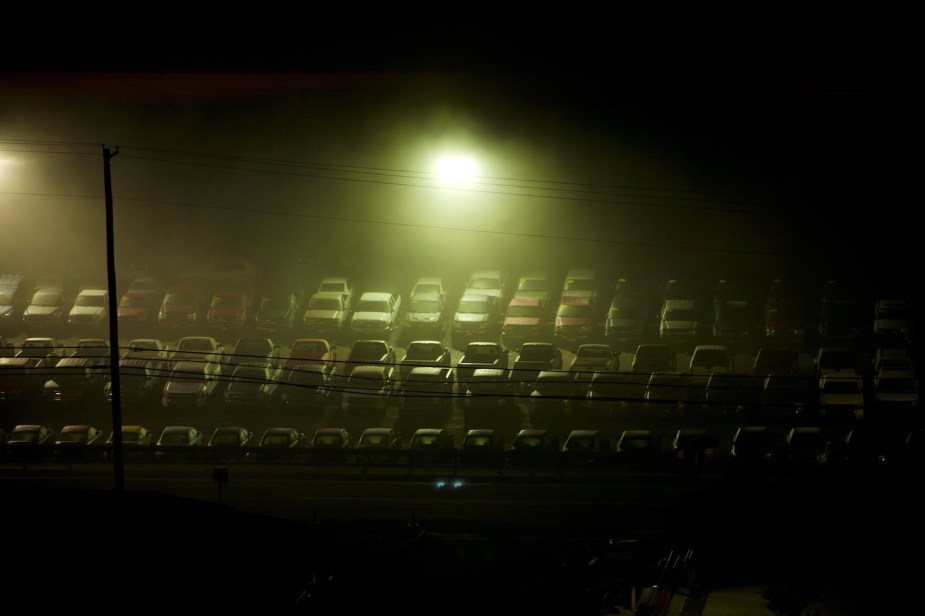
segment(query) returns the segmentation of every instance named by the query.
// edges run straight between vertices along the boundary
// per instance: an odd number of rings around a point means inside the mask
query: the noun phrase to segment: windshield
[[[51,307],[58,306],[61,302],[61,294],[56,292],[48,292],[46,293],[40,293],[35,295],[31,303],[32,306],[45,307]]]
[[[79,295],[75,303],[76,306],[87,307],[100,307],[104,306],[104,297],[101,295]]]
[[[385,313],[389,312],[389,304],[385,301],[364,300],[359,303],[357,308],[357,312],[366,312]]]
[[[311,310],[326,310],[337,311],[341,309],[341,303],[339,300],[331,298],[314,298],[310,301],[309,308]]]
[[[434,343],[435,344],[413,344],[408,347],[405,358],[408,359],[435,359],[441,355],[443,351],[442,345]]]
[[[587,317],[591,316],[591,305],[579,305],[565,304],[560,306],[558,316],[571,318],[576,317]]]
[[[476,300],[461,300],[457,309],[457,313],[470,314],[487,314],[490,309],[490,305],[488,301]]]
[[[507,313],[507,317],[539,317],[539,308],[535,306],[509,306]]]
[[[410,304],[409,311],[415,313],[433,313],[440,312],[440,305],[438,301],[428,300],[412,300]]]

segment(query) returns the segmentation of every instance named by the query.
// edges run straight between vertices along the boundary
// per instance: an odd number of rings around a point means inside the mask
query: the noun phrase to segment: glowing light
[[[444,156],[437,160],[434,170],[440,180],[455,182],[468,182],[473,180],[478,177],[479,169],[477,162],[472,158],[468,156],[458,155]]]

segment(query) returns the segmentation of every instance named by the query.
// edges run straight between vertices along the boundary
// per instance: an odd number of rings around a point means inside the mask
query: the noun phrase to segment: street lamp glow
[[[474,180],[478,175],[478,165],[472,157],[455,155],[457,156],[445,156],[440,158],[435,165],[435,172],[440,180],[455,182],[468,182]]]

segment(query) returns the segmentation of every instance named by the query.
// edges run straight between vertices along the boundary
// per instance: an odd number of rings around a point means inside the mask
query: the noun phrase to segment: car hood
[[[665,329],[690,329],[696,326],[698,322],[695,320],[665,320],[661,323]]]
[[[488,320],[490,315],[487,314],[475,313],[456,313],[455,318],[456,322],[467,323],[475,323],[484,322]]]
[[[190,393],[197,393],[204,381],[198,380],[185,380],[170,381],[165,386],[164,393],[175,393],[179,394]]]
[[[70,310],[70,315],[75,316],[94,316],[103,315],[105,312],[105,308],[92,306],[75,306]]]
[[[252,394],[258,392],[263,387],[264,383],[253,381],[254,382],[249,381],[245,382],[233,382],[228,385],[227,392],[234,394]]]
[[[552,363],[549,361],[518,361],[514,363],[513,369],[515,372],[521,370],[540,371],[550,369],[552,369]]]
[[[321,310],[316,309],[305,311],[304,318],[309,319],[337,320],[342,317],[343,311],[339,310]]]
[[[121,317],[132,316],[139,316],[147,314],[150,310],[144,307],[119,307],[117,310],[117,316]]]
[[[556,326],[584,325],[590,323],[591,319],[587,317],[556,317]]]
[[[540,322],[540,318],[536,317],[506,317],[504,323],[507,326],[511,325],[528,326],[538,325]]]
[[[62,312],[62,306],[33,306],[26,307],[25,314],[28,315],[46,316]]]
[[[358,312],[354,314],[353,321],[378,322],[388,322],[390,317],[389,313],[373,312]]]
[[[209,316],[216,318],[236,318],[243,314],[245,309],[241,308],[212,308],[209,312]]]
[[[420,323],[435,322],[439,320],[439,315],[435,313],[421,312],[410,312],[406,314],[406,321],[410,323]]]

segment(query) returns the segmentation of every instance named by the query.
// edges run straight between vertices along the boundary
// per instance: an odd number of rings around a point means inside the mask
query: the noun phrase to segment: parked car
[[[175,349],[170,354],[168,360],[172,367],[181,362],[191,362],[210,363],[220,367],[225,361],[225,347],[218,339],[211,336],[192,335],[180,338]]]
[[[491,269],[479,269],[472,272],[467,280],[464,291],[464,295],[469,294],[474,294],[490,296],[495,298],[496,303],[503,303],[509,295],[508,281],[506,275],[501,270]]]
[[[700,427],[698,428],[681,428],[677,430],[671,444],[672,456],[672,467],[678,470],[687,469],[699,470],[712,468],[717,465],[719,458],[720,440],[718,436],[706,428]]]
[[[404,336],[413,339],[423,338],[434,339],[442,339],[447,326],[447,309],[445,303],[445,294],[418,292],[410,296],[404,319],[405,329]]]
[[[450,411],[452,407],[453,397],[453,389],[452,370],[448,367],[426,366],[414,366],[410,371],[401,381],[396,394],[402,413]]]
[[[317,363],[325,368],[327,372],[332,372],[337,368],[338,360],[337,347],[326,339],[318,338],[299,338],[292,342],[283,362],[283,368],[292,369],[299,365],[311,363]]]
[[[42,399],[44,385],[47,379],[48,368],[44,357],[0,357],[0,408],[6,409],[19,408],[28,409]]]
[[[155,459],[165,461],[192,460],[198,456],[198,450],[202,443],[202,434],[200,430],[192,426],[170,425],[163,429],[155,445]]]
[[[909,341],[916,333],[915,306],[911,300],[900,298],[886,298],[877,300],[875,304],[872,329],[874,335],[883,340],[890,340]]]
[[[455,370],[456,383],[466,384],[476,369],[481,368],[492,368],[508,370],[509,352],[496,342],[470,342],[465,348],[463,355],[457,363]]]
[[[53,453],[53,446],[56,438],[54,430],[42,424],[18,424],[7,434],[5,446],[7,458],[13,461],[42,461],[50,459]]]
[[[77,292],[69,285],[62,281],[57,283],[40,286],[34,292],[22,315],[22,327],[29,336],[41,335],[59,336],[64,334],[68,316]]]
[[[351,314],[348,303],[348,296],[340,292],[316,292],[309,299],[302,314],[301,321],[303,331],[310,336],[337,339],[346,331]]]
[[[208,451],[202,452],[201,457],[211,460],[237,461],[243,459],[248,449],[257,445],[257,437],[249,428],[241,426],[219,426],[214,429],[206,445]]]
[[[281,365],[281,351],[279,345],[270,338],[239,338],[230,352],[223,357],[223,371],[231,373],[237,365],[244,363],[266,363],[274,370]]]
[[[542,370],[537,376],[529,391],[529,410],[531,418],[535,421],[544,421],[550,419],[560,419],[564,413],[571,412],[580,408],[578,402],[583,401],[584,393],[571,372],[562,370]]]
[[[161,328],[167,331],[178,331],[193,329],[205,323],[205,308],[211,297],[208,286],[202,282],[187,280],[168,287],[161,302],[158,313],[158,323]]]
[[[420,366],[442,368],[449,370],[452,366],[452,357],[450,349],[446,347],[444,343],[439,340],[424,339],[426,340],[415,340],[408,343],[404,356],[398,363],[399,378],[402,382],[414,368]]]
[[[325,427],[316,429],[310,441],[310,446],[316,448],[332,448],[339,449],[352,447],[353,440],[348,430],[342,427]]]
[[[795,376],[800,373],[799,354],[794,348],[787,346],[772,347],[768,346],[761,346],[755,356],[752,373],[758,376],[778,375]]]
[[[66,460],[82,460],[86,461],[95,458],[99,460],[104,459],[102,452],[94,449],[104,444],[104,433],[94,426],[85,424],[64,425],[55,437],[56,458]]]
[[[597,270],[593,268],[574,268],[567,271],[561,294],[562,297],[587,297],[594,301],[596,301],[601,285],[601,282]]]
[[[356,449],[387,450],[399,450],[402,446],[402,436],[392,428],[386,427],[371,427],[363,430],[356,444]]]
[[[254,323],[256,331],[272,335],[286,335],[293,331],[302,316],[300,312],[303,300],[302,292],[284,289],[272,289],[263,293],[257,304],[254,319]]]
[[[150,361],[152,369],[158,371],[161,378],[165,378],[169,371],[170,365],[169,361],[170,355],[170,349],[162,340],[155,338],[136,338],[129,341],[126,349],[120,359],[129,360],[143,360]]]
[[[479,418],[496,419],[497,413],[512,407],[516,393],[511,386],[508,369],[496,368],[476,368],[461,386],[461,390],[457,393],[464,396],[464,402],[467,419]]]
[[[451,463],[455,454],[455,442],[452,434],[446,428],[419,428],[414,431],[409,442],[409,450],[413,452],[411,460],[417,464],[442,463]]]
[[[514,466],[552,466],[557,463],[560,446],[558,435],[547,429],[535,428],[525,428],[518,431],[514,437],[507,453],[509,462]]]
[[[212,296],[206,314],[206,323],[213,331],[228,332],[240,332],[250,325],[253,319],[254,301],[252,292],[249,288],[237,286],[219,288]]]
[[[306,446],[305,434],[294,427],[270,427],[263,432],[257,447],[247,452],[244,460],[259,462],[275,462],[295,460],[303,453],[302,449]]]
[[[818,382],[818,411],[820,416],[832,421],[863,419],[865,412],[865,398],[863,378],[857,373],[853,374],[841,372],[837,374],[828,374],[821,376]]]
[[[650,377],[650,373],[595,371],[589,381],[584,395],[587,409],[599,415],[608,415],[613,412],[631,413],[642,409],[645,401],[645,391]]]
[[[404,310],[402,302],[402,297],[398,292],[380,291],[367,291],[362,294],[356,304],[356,308],[350,318],[350,330],[353,335],[362,338],[379,338],[387,340],[391,340],[394,333],[399,329]]]
[[[145,426],[134,424],[123,425],[120,434],[124,462],[152,460],[156,434]],[[106,446],[105,455],[108,462],[113,459],[115,443],[115,432],[110,432],[105,444]]]
[[[161,401],[163,408],[204,408],[212,402],[219,383],[221,372],[220,366],[211,362],[198,360],[177,362],[171,372],[169,377],[162,390]]]
[[[324,427],[316,429],[308,445],[313,451],[315,461],[328,462],[346,462],[350,460],[349,453],[353,450],[354,441],[349,431],[342,427]]]
[[[393,389],[393,367],[388,364],[363,364],[355,366],[347,379],[341,395],[341,406],[344,411],[354,415],[364,415],[368,413],[384,414]]]
[[[790,470],[800,471],[815,470],[821,470],[827,468],[829,463],[830,443],[828,436],[823,428],[819,426],[797,426],[790,429],[786,436],[785,447],[785,458]]]
[[[43,386],[43,397],[46,403],[71,409],[89,407],[102,401],[100,394],[103,390],[109,371],[109,358],[73,357],[60,358],[53,367],[47,368],[45,382]]]
[[[700,320],[701,316],[699,303],[693,299],[665,299],[660,313],[659,336],[662,341],[671,344],[694,344],[699,334]]]
[[[631,368],[632,372],[646,374],[654,372],[661,372],[674,371],[678,369],[676,355],[673,347],[668,344],[660,343],[653,344],[640,344],[635,349]]]
[[[119,328],[125,331],[138,330],[156,325],[158,312],[163,296],[163,291],[156,287],[132,290],[131,286],[120,298],[117,307],[117,316]]]
[[[782,453],[778,447],[776,435],[768,425],[746,425],[737,427],[732,439],[729,453],[732,463],[742,470],[770,470],[783,461],[781,457]]]
[[[540,373],[544,371],[561,371],[563,367],[563,357],[562,352],[555,344],[548,342],[527,342],[520,347],[510,371],[510,376],[512,387],[525,393],[531,392]]]
[[[60,359],[66,356],[66,353],[62,343],[58,339],[50,337],[28,337],[21,343],[20,348],[14,357],[21,358],[40,358],[44,360],[44,365],[48,367],[54,366]]]
[[[617,461],[620,465],[632,468],[653,469],[657,468],[663,459],[663,453],[660,434],[650,429],[624,429],[617,439],[615,451]]]
[[[303,363],[290,368],[282,368],[275,378],[277,382],[273,393],[275,405],[284,408],[308,411],[323,411],[332,391],[332,374],[323,364],[315,363]]]
[[[497,338],[500,331],[500,314],[498,306],[499,299],[495,296],[468,290],[461,298],[455,310],[452,326],[451,337],[452,343],[455,348],[462,349],[469,343],[475,341],[490,341]]]
[[[107,289],[89,288],[80,291],[74,301],[68,314],[68,327],[72,333],[99,332],[103,331],[108,327],[109,311],[109,293]]]
[[[609,344],[593,343],[587,343],[579,346],[568,367],[577,381],[589,382],[596,372],[615,372],[620,370],[619,356]]]
[[[563,464],[578,464],[583,466],[596,465],[604,462],[603,455],[610,453],[610,443],[598,429],[575,429],[570,432],[563,443],[561,451]]]
[[[319,284],[317,290],[318,293],[338,293],[343,299],[343,309],[348,313],[352,312],[354,308],[355,285],[353,279],[349,277],[337,276],[323,277]]]
[[[506,440],[504,434],[492,429],[482,429],[474,428],[468,430],[465,434],[459,450],[459,462],[464,465],[502,465],[505,460]]]
[[[0,276],[0,334],[9,336],[18,334],[23,329],[23,315],[37,288],[37,283],[31,276],[20,274],[5,274]]]
[[[439,296],[441,303],[445,305],[447,301],[447,287],[444,279],[439,276],[424,276],[417,279],[411,289],[410,297],[413,297],[426,294],[435,294]]]
[[[595,334],[598,327],[595,300],[596,294],[592,295],[563,293],[555,317],[553,335],[556,343],[571,350],[584,343],[588,342]]]
[[[236,365],[225,387],[223,393],[224,404],[225,408],[238,408],[242,407],[257,410],[267,410],[271,405],[278,385],[275,378],[277,372],[269,363],[247,362]]]
[[[122,404],[145,403],[161,393],[167,374],[162,369],[156,368],[154,363],[147,359],[128,359],[124,358],[119,360],[119,385]],[[103,396],[106,402],[112,403],[112,379],[106,379],[103,388]]]
[[[552,332],[548,319],[548,292],[542,292],[540,297],[515,295],[510,301],[505,312],[501,328],[502,339],[506,345],[516,348],[528,341],[541,341],[548,340]]]
[[[398,461],[403,445],[403,440],[400,434],[392,428],[384,427],[373,427],[364,429],[357,440],[355,448],[361,461],[379,463],[392,463]]]
[[[624,300],[614,297],[611,301],[604,325],[604,336],[610,344],[622,344],[640,340],[643,336],[649,319],[644,302],[637,299]]]
[[[349,378],[355,368],[360,365],[378,364],[390,366],[396,363],[396,351],[386,339],[360,339],[353,342],[343,367],[341,376]]]
[[[514,298],[539,300],[542,305],[548,305],[550,300],[558,298],[553,298],[553,293],[558,292],[558,288],[554,285],[548,271],[542,270],[528,270],[520,274],[514,294]]]

